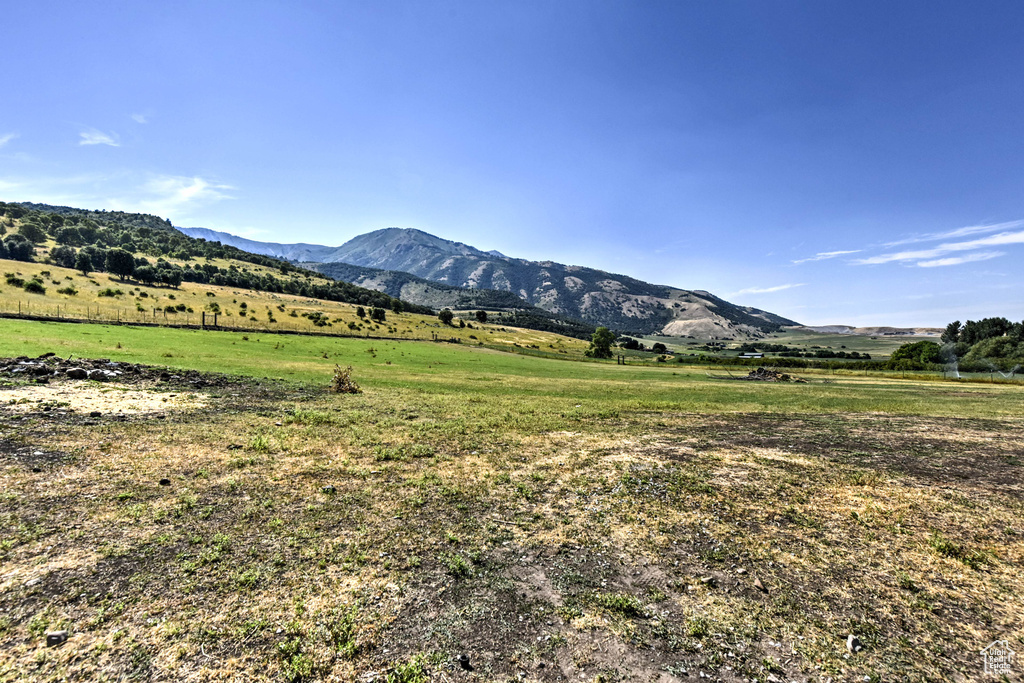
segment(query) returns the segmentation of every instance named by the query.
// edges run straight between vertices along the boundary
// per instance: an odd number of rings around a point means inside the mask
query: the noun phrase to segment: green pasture
[[[45,352],[90,357],[326,385],[336,365],[354,367],[353,377],[368,392],[390,393],[396,400],[433,398],[477,412],[498,411],[533,417],[545,428],[563,428],[589,416],[655,412],[883,413],[909,415],[991,417],[1018,416],[1024,413],[1024,389],[1020,385],[943,382],[863,376],[824,376],[807,374],[808,384],[753,383],[711,378],[705,369],[673,365],[635,366],[541,358],[467,346],[419,341],[388,341],[67,323],[0,320],[0,356],[37,356]]]

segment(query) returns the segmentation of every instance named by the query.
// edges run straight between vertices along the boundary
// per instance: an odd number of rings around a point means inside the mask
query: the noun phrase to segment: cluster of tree
[[[616,341],[621,348],[628,350],[649,351],[653,353],[662,354],[669,353],[666,345],[660,342],[654,343],[649,350],[643,343],[636,339],[626,336],[621,336]]]
[[[1024,321],[1014,323],[1003,317],[994,317],[975,321],[968,320],[965,324],[955,321],[947,325],[941,337],[943,358],[945,362],[956,360],[959,364],[960,369],[968,371],[983,371],[993,369],[1010,370],[1024,363]]]
[[[596,329],[593,325],[575,319],[561,317],[538,308],[532,308],[528,310],[517,310],[494,313],[489,316],[489,323],[500,325],[505,325],[555,333],[561,335],[585,340],[589,339]]]
[[[13,219],[19,220],[18,232],[37,245],[52,237],[58,244],[74,247],[93,246],[101,248],[119,247],[132,253],[140,253],[156,258],[163,257],[186,261],[201,258],[231,259],[272,268],[283,268],[285,273],[298,269],[292,265],[270,257],[254,254],[216,242],[188,237],[174,228],[169,220],[146,214],[82,210],[68,207],[28,203],[12,204],[0,202],[0,217],[10,219],[7,225],[13,225]],[[311,276],[314,271],[303,271]]]
[[[962,326],[959,320],[948,324],[941,336],[942,344],[954,344],[957,351],[964,351],[957,356],[965,355],[970,348],[979,343],[991,339],[1005,337],[1017,342],[1024,341],[1024,322],[1013,323],[1003,317],[984,318],[977,322],[969,320]]]
[[[0,259],[7,259],[19,261],[31,262],[35,254],[35,245],[21,234],[13,234],[8,236],[4,239],[0,239]]]
[[[850,351],[816,348],[805,351],[797,348],[781,344],[757,342],[759,343],[742,343],[738,348],[739,353],[772,353],[780,357],[799,358],[836,359],[865,360],[871,360],[871,355],[867,353],[862,353],[855,351]]]
[[[59,244],[50,253],[50,261],[57,265],[80,270],[85,274],[92,272],[108,272],[124,280],[130,278],[146,283],[178,287],[184,281],[302,296],[369,306],[375,309],[431,314],[434,310],[345,282],[336,281],[317,272],[298,268],[286,262],[200,239],[191,238],[174,229],[170,222],[150,215],[92,211],[32,204],[8,204],[0,202],[0,226],[13,227],[18,222],[18,232],[4,239],[0,257],[29,261],[34,257],[35,245],[52,238]],[[278,274],[260,273],[233,264],[226,268],[207,263],[189,263],[198,259],[231,259],[275,269]],[[184,267],[168,262],[164,257],[185,261]],[[144,257],[133,257],[139,252],[155,257],[154,264]]]
[[[825,359],[782,357],[773,357],[769,360],[763,359],[742,359],[734,357],[698,355],[700,356],[680,355],[675,357],[678,363],[703,365],[707,364],[752,367],[769,365],[773,367],[783,368],[848,369],[860,371],[865,370],[884,370],[891,369],[888,365],[888,361],[875,360]]]
[[[926,340],[902,345],[891,356],[887,366],[892,369],[938,369],[954,363],[960,371],[981,372],[994,370],[1013,371],[1024,364],[1024,322],[1013,323],[1002,317],[993,317],[961,324],[959,320],[948,324],[940,338],[941,344]]]

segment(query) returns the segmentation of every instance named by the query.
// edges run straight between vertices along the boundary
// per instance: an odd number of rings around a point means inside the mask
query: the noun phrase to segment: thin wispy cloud
[[[144,114],[139,113],[135,113],[130,116],[135,122],[140,124],[144,124],[148,123],[148,117]]]
[[[947,231],[914,236],[884,244],[883,246],[891,247],[914,243],[955,239],[980,234],[1011,230],[1024,226],[1024,220],[1016,220],[996,224],[969,226]]]
[[[875,265],[896,262],[916,261],[936,259],[952,253],[970,251],[987,247],[1024,243],[1024,230],[1015,232],[1005,232],[973,240],[945,243],[930,249],[904,251],[884,254],[852,261],[857,265]]]
[[[10,175],[0,177],[0,193],[30,201],[89,208],[148,213],[170,218],[180,225],[194,219],[189,215],[193,209],[231,198],[230,192],[234,187],[198,176],[153,175],[140,185],[137,174],[127,171],[115,173],[89,173],[71,176],[44,176],[22,177]],[[110,191],[115,186],[120,189]]]
[[[861,252],[863,250],[857,249],[853,250],[842,250],[827,252],[820,252],[814,256],[801,259],[793,260],[792,263],[797,264],[808,262],[818,261],[835,258],[839,256]]]
[[[920,261],[916,265],[920,267],[938,267],[951,266],[987,260],[1005,255],[1005,252],[993,251],[991,252],[977,252],[961,256],[941,258],[932,260]]]
[[[761,294],[777,292],[798,287],[805,286],[806,283],[789,283],[791,284],[786,284],[769,287],[753,287],[744,289],[734,292],[727,296],[734,296],[746,294]]]
[[[162,175],[151,178],[140,189],[139,198],[134,200],[111,200],[119,205],[129,207],[133,210],[164,216],[184,217],[190,208],[231,198],[228,192],[234,188],[229,185],[215,182],[196,176],[180,176]]]
[[[10,133],[0,136],[0,147],[4,146],[12,140],[18,137],[18,134],[14,133]]]
[[[120,146],[120,142],[117,138],[116,134],[108,134],[95,129],[90,128],[80,132],[79,145],[106,145],[114,147]]]

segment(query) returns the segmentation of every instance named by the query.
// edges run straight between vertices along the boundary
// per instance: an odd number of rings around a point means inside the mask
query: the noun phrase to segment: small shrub
[[[119,289],[106,288],[97,292],[97,296],[102,297],[114,297],[123,295],[123,291]]]
[[[956,543],[945,538],[936,531],[930,537],[928,543],[939,554],[952,559],[956,559],[972,569],[978,570],[988,563],[988,559],[985,554]]]
[[[432,446],[425,444],[414,444],[408,451],[411,456],[415,458],[422,457],[429,457],[434,456],[435,450]]]
[[[6,283],[11,286],[18,287],[20,288],[25,286],[25,280],[16,276],[15,274],[11,273],[6,273],[5,276]]]
[[[706,618],[701,616],[697,616],[687,620],[684,628],[685,632],[688,636],[698,638],[707,636],[710,632],[710,624]]]
[[[429,680],[421,656],[417,656],[404,663],[398,665],[385,677],[385,683],[425,683]]]
[[[24,284],[24,290],[27,292],[41,294],[46,294],[46,287],[38,280],[33,279]]]
[[[593,602],[598,606],[604,609],[612,612],[616,612],[628,617],[638,617],[644,614],[643,607],[638,598],[634,596],[623,593],[608,593],[595,595]]]
[[[71,296],[77,295],[78,290],[71,286],[61,288],[56,291],[60,294]]]
[[[269,436],[265,434],[256,434],[250,440],[248,446],[248,450],[259,453],[270,453],[272,450],[272,442]]]
[[[351,378],[351,374],[354,369],[350,366],[344,369],[336,365],[335,373],[329,386],[329,390],[334,393],[361,393],[361,389]]]
[[[445,555],[440,558],[442,563],[451,575],[457,577],[464,577],[469,575],[470,571],[470,565],[467,561],[461,554],[454,553],[449,555]]]
[[[405,450],[400,447],[390,447],[379,445],[374,448],[375,459],[378,461],[397,461],[405,459]]]

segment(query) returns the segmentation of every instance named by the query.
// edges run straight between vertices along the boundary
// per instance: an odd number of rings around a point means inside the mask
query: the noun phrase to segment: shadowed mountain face
[[[736,337],[757,335],[782,325],[795,325],[794,321],[754,308],[737,306],[701,290],[692,291],[648,283],[625,276],[585,267],[565,265],[549,261],[536,262],[508,257],[437,237],[414,229],[387,228],[357,236],[336,249],[312,245],[283,245],[240,240],[224,233],[193,234],[193,229],[182,229],[186,234],[214,239],[255,252],[292,259],[347,264],[412,274],[424,279],[458,287],[511,292],[527,302],[556,314],[635,333],[706,337]],[[365,286],[372,287],[368,277]]]

